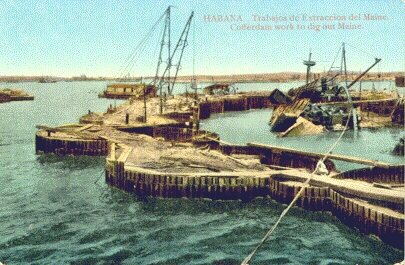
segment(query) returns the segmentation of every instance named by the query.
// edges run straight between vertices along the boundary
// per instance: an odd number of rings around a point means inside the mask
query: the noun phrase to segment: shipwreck
[[[310,67],[314,66],[315,62],[311,60],[311,52],[308,61],[303,61],[307,68],[307,75],[306,84],[295,89],[292,89],[286,94],[279,90],[274,90],[270,96],[271,101],[275,107],[270,121],[271,131],[278,133],[281,136],[291,136],[321,133],[331,130],[342,130],[346,125],[350,128],[357,130],[360,126],[365,127],[372,127],[384,125],[403,124],[403,116],[398,114],[403,107],[403,97],[396,93],[384,91],[355,91],[349,89],[355,84],[377,64],[382,60],[375,57],[375,62],[350,83],[346,79],[345,85],[340,85],[338,80],[340,73],[329,72],[326,76],[309,81]],[[343,43],[342,52],[342,64],[346,65],[345,52]],[[343,72],[347,73],[346,68]]]

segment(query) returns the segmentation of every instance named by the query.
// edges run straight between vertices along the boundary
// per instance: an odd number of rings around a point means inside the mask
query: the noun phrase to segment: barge
[[[34,100],[34,96],[27,93],[20,89],[0,89],[0,103],[13,101],[17,101]]]
[[[156,95],[156,86],[152,85],[133,83],[116,83],[112,84],[109,84],[106,89],[100,95],[99,93],[99,97],[103,98],[126,99],[130,98],[132,97],[137,98],[145,96],[148,97],[152,97]]]

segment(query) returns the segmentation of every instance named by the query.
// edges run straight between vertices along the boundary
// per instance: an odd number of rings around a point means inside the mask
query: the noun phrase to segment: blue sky
[[[0,0],[0,75],[48,75],[69,77],[84,74],[88,76],[107,76],[111,77],[124,74],[120,72],[126,61],[168,6],[172,4],[171,19],[172,48],[175,45],[191,12],[195,12],[182,62],[181,75],[198,74],[227,74],[264,73],[294,71],[306,71],[301,60],[307,58],[311,49],[312,59],[318,62],[312,72],[317,72],[329,69],[342,43],[346,43],[347,63],[349,70],[364,70],[374,62],[374,56],[383,59],[372,71],[405,71],[405,5],[403,0],[283,0],[225,1],[180,0],[176,1],[72,0],[31,0],[24,1]],[[135,76],[150,76],[155,74],[159,51],[159,44],[163,27],[161,22],[137,58],[128,74]],[[345,16],[345,21],[321,20],[320,16]],[[254,21],[258,16],[271,18],[276,16],[287,21]],[[361,29],[339,29],[339,23],[360,25]],[[365,20],[365,14],[384,17],[384,20]],[[257,26],[272,27],[268,30],[245,30]],[[232,20],[231,16],[237,20],[220,22],[219,15]],[[359,16],[361,20],[349,20],[352,14]],[[277,30],[275,26],[288,26],[288,30]],[[308,21],[311,16],[316,20]],[[297,20],[290,20],[293,15]],[[315,30],[318,25],[319,31]]]

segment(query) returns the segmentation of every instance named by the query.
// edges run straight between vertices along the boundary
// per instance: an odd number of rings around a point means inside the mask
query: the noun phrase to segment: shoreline
[[[185,82],[189,82],[192,80],[199,82],[214,82],[248,83],[250,82],[254,83],[263,82],[306,82],[306,74],[297,72],[281,72],[279,73],[244,74],[214,75],[197,75],[193,76],[189,75],[178,76],[176,80],[180,83]],[[52,76],[47,77],[48,83],[53,83],[61,81],[69,82],[76,81],[96,81],[133,82],[138,82],[143,79],[149,80],[155,78],[151,76],[147,77],[133,77],[128,79],[105,77],[88,77],[84,76],[80,77],[61,77]],[[365,75],[362,79],[362,81],[391,81],[395,82],[395,77],[400,76],[404,76],[404,72],[384,72],[378,73],[372,72]],[[0,76],[0,82],[16,83],[17,82],[40,82],[45,78],[42,76]],[[360,74],[356,72],[348,73],[348,81],[352,81]],[[311,73],[311,78],[319,78],[317,77],[327,75],[323,72],[321,73]],[[343,78],[338,77],[337,80],[342,81]]]

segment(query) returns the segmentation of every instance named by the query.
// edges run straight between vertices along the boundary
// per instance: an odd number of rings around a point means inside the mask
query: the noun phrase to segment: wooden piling
[[[103,139],[88,140],[86,139],[73,139],[53,138],[54,136],[49,137],[40,132],[37,132],[35,141],[36,149],[36,154],[43,153],[53,153],[59,155],[73,155],[77,156],[81,155],[98,156],[106,156],[109,150],[107,141]]]
[[[170,198],[186,197],[191,198],[207,198],[215,200],[237,200],[248,201],[257,197],[270,197],[278,202],[287,204],[291,202],[301,188],[302,184],[285,182],[283,177],[275,175],[266,177],[216,176],[182,176],[158,174],[149,174],[126,170],[122,161],[114,159],[114,151],[106,160],[106,183],[142,197],[147,196]],[[358,228],[361,232],[375,234],[388,244],[397,247],[403,246],[404,222],[399,216],[391,215],[369,206],[363,205],[327,187],[305,186],[301,197],[297,201],[295,205],[302,208],[313,211],[330,211],[348,226]]]
[[[369,234],[373,234],[379,237],[384,242],[397,248],[403,248],[404,244],[404,220],[401,216],[401,214],[396,214],[392,210],[392,213],[383,212],[377,209],[373,209],[371,205],[362,205],[352,199],[346,197],[330,189],[330,195],[332,207],[331,208],[332,213],[348,226],[358,228],[362,233]]]

